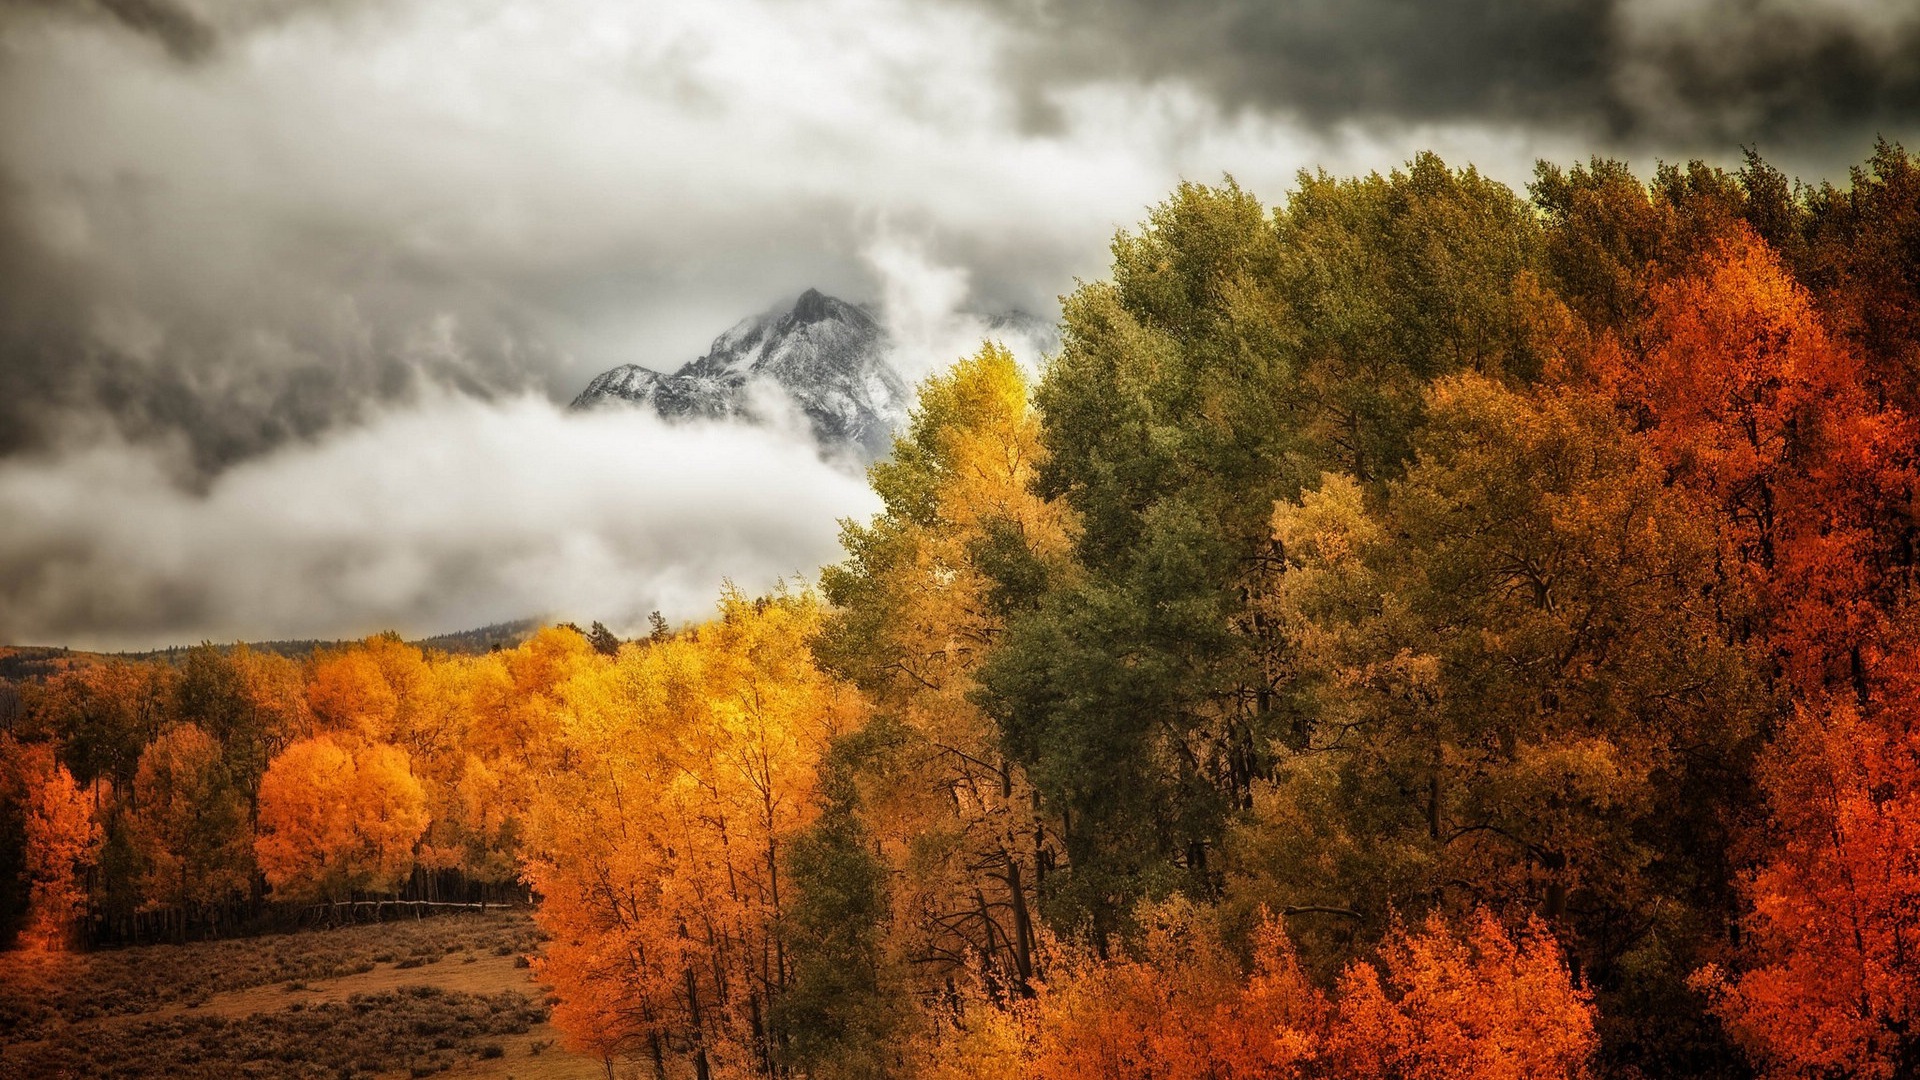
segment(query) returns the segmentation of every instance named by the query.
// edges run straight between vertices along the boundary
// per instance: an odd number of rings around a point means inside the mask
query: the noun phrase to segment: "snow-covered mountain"
[[[783,395],[808,417],[818,441],[827,448],[852,450],[871,460],[888,452],[893,429],[904,420],[911,398],[909,389],[890,361],[887,332],[869,310],[809,289],[789,308],[784,305],[742,321],[715,339],[708,352],[670,375],[629,363],[600,374],[573,402],[574,409],[586,409],[617,402],[646,403],[668,419],[760,415],[770,394]]]

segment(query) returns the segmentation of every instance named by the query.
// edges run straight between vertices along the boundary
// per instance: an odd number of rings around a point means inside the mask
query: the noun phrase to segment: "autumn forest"
[[[387,902],[528,905],[547,942],[532,962],[566,1044],[616,1074],[656,1078],[1322,1080],[1916,1077],[1920,1062],[1920,160],[1885,142],[1842,184],[1800,185],[1751,153],[1742,168],[1541,164],[1525,193],[1427,154],[1384,176],[1306,175],[1271,207],[1231,182],[1183,185],[1113,244],[1110,274],[1062,299],[1059,351],[1032,373],[992,341],[921,385],[910,425],[868,475],[883,512],[843,526],[844,559],[767,596],[721,587],[711,620],[626,640],[561,624],[487,654],[446,654],[382,634],[302,658],[209,644],[167,660],[80,659],[12,681],[0,709],[0,924],[22,957],[332,924]]]

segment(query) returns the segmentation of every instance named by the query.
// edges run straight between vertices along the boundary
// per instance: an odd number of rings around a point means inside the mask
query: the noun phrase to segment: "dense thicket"
[[[385,636],[299,664],[246,652],[195,651],[180,668],[85,665],[28,689],[0,771],[0,864],[21,868],[0,910],[42,945],[143,909],[202,924],[244,896],[331,900],[450,880],[530,883],[541,897],[556,1022],[576,1045],[662,1076],[1267,1078],[1909,1076],[1920,1070],[1920,623],[1914,619],[1920,398],[1920,165],[1884,144],[1844,185],[1798,186],[1754,156],[1740,170],[1665,166],[1648,182],[1613,161],[1539,169],[1527,196],[1427,155],[1384,177],[1308,176],[1274,209],[1232,184],[1184,186],[1113,246],[1113,275],[1064,299],[1061,348],[1035,382],[994,344],[924,383],[910,427],[870,475],[882,513],[844,526],[845,559],[807,589],[755,600],[727,591],[713,622],[626,643],[561,627],[487,658],[428,656]]]

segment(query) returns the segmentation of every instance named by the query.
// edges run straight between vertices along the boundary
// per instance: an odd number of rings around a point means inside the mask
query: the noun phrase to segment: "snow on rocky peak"
[[[670,419],[741,417],[759,419],[754,402],[770,391],[786,396],[807,418],[824,448],[853,450],[870,461],[888,452],[893,429],[904,420],[912,396],[888,358],[891,346],[884,328],[867,309],[809,289],[790,307],[783,305],[740,322],[715,339],[707,353],[669,375],[634,364],[621,365],[594,378],[572,404],[578,410],[619,402],[651,405],[660,416]]]

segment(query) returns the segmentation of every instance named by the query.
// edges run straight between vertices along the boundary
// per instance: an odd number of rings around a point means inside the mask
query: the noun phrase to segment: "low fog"
[[[0,462],[0,581],[7,582],[8,602],[0,607],[0,641],[56,641],[97,648],[139,648],[161,641],[326,637],[380,627],[423,635],[529,615],[604,621],[618,630],[640,629],[655,608],[677,621],[709,613],[723,578],[762,591],[835,557],[838,517],[870,513],[876,505],[861,476],[807,453],[795,427],[710,423],[667,425],[642,409],[568,413],[547,400],[524,396],[496,403],[441,396],[309,443],[291,444],[223,471],[199,492],[178,483],[180,452],[109,439],[88,450]]]

